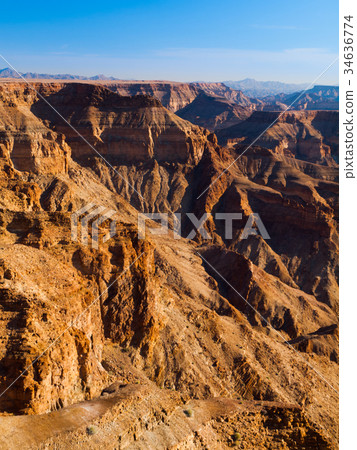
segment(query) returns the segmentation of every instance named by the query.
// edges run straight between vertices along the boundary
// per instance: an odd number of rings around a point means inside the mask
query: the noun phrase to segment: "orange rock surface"
[[[268,448],[337,448],[338,318],[338,291],[337,280],[338,246],[337,222],[338,204],[338,171],[336,167],[304,161],[266,148],[254,147],[236,161],[237,149],[220,147],[214,134],[174,115],[149,96],[123,97],[103,87],[86,83],[34,83],[41,97],[23,83],[0,83],[0,400],[2,415],[0,439],[2,448],[25,448],[20,436],[28,436],[29,448],[152,448],[156,445],[168,448]],[[185,239],[193,225],[186,219],[182,222],[183,239],[150,234],[143,240],[138,239],[137,220],[139,212],[194,213],[200,218],[204,212],[240,212],[244,218],[233,226],[233,239],[225,239],[223,224],[213,216],[205,224],[213,239]],[[116,211],[117,235],[95,249],[71,240],[71,213],[91,202]],[[244,226],[251,212],[258,212],[271,238],[266,240],[257,234],[241,240]],[[97,433],[91,437],[85,427],[95,425]],[[57,115],[43,99],[48,100],[64,118]],[[76,134],[71,125],[92,145],[93,149]]]

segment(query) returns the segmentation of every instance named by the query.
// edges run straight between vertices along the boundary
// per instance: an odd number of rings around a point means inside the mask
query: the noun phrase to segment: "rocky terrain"
[[[180,117],[200,126],[207,128],[212,131],[222,128],[226,128],[239,123],[250,116],[252,112],[249,107],[237,105],[237,104],[222,97],[201,93],[189,104],[185,107],[177,111],[176,114]]]
[[[203,82],[185,83],[147,81],[135,82],[130,81],[114,82],[107,82],[105,81],[100,84],[122,95],[149,95],[159,100],[163,106],[174,112],[175,112],[187,106],[191,103],[199,96],[203,94],[220,97],[234,104],[245,107],[251,110],[258,109],[262,109],[264,104],[262,101],[253,98],[249,98],[240,91],[232,89],[222,83],[208,83]]]
[[[121,95],[128,96],[143,95],[147,95],[159,100],[162,105],[171,111],[175,112],[190,103],[199,95],[201,91],[197,85],[193,83],[185,83],[158,81],[119,81],[114,81],[112,82],[102,82],[101,85]]]
[[[266,104],[263,109],[270,110],[287,109],[285,108],[293,103],[293,109],[298,110],[339,110],[339,86],[321,86],[317,85],[312,88],[305,91],[300,91],[289,94],[284,93],[280,93],[274,96],[265,96],[263,100]]]
[[[160,101],[163,106],[174,112],[178,111],[193,102],[197,96],[203,93],[209,96],[221,97],[233,103],[247,108],[251,111],[257,110],[276,111],[283,111],[294,102],[293,110],[339,110],[339,86],[321,86],[317,85],[309,89],[307,84],[290,84],[271,81],[263,82],[252,79],[247,79],[239,81],[211,82],[179,82],[151,80],[122,80],[100,74],[91,77],[69,74],[42,74],[30,72],[22,73],[10,68],[0,69],[0,79],[8,81],[22,79],[41,82],[51,81],[82,82],[96,83],[124,96],[148,95]]]
[[[290,93],[285,93],[281,91],[275,95],[257,96],[246,93],[239,89],[232,88],[224,83],[205,82],[185,83],[181,83],[157,81],[110,81],[106,80],[102,81],[98,77],[98,83],[122,95],[149,95],[157,99],[167,108],[175,112],[187,106],[195,100],[197,96],[203,93],[209,96],[214,96],[223,98],[234,104],[244,107],[251,111],[283,111],[292,105],[290,109],[297,110],[339,110],[339,90],[338,86],[316,86],[305,91],[301,90]]]
[[[62,75],[39,74],[29,72],[25,73],[17,72],[13,69],[5,68],[0,71],[0,79],[4,79],[7,83],[14,79],[24,79],[35,80],[39,83],[54,82],[61,82],[65,81],[67,83],[79,81],[83,83],[97,83],[123,96],[147,95],[159,100],[162,105],[171,111],[175,112],[185,107],[194,101],[196,97],[204,93],[210,96],[216,96],[221,97],[235,104],[246,107],[250,110],[261,109],[265,106],[263,101],[254,98],[250,98],[245,95],[239,90],[232,89],[223,83],[217,82],[192,82],[190,83],[154,80],[150,81],[142,80],[120,80],[102,75],[98,75],[90,77],[66,74]]]
[[[273,152],[287,155],[311,162],[336,166],[338,161],[338,111],[288,111],[283,113],[258,111],[252,114],[244,121],[221,130],[217,132],[219,142],[223,145],[234,145],[238,148],[245,148],[252,143],[271,149]],[[273,123],[273,125],[265,132],[266,128]],[[258,135],[265,133],[260,137]]]
[[[338,411],[338,296],[337,275],[338,253],[338,168],[297,158],[301,153],[277,151],[258,144],[240,157],[237,146],[221,147],[213,133],[175,115],[154,98],[144,95],[124,96],[97,84],[86,83],[38,82],[30,86],[16,81],[0,83],[0,372],[1,448],[206,448],[337,449]],[[115,211],[116,235],[94,248],[71,238],[71,214],[90,203]],[[138,237],[138,212],[182,213],[182,239],[148,232],[144,240]],[[185,214],[191,212],[200,218],[204,212],[212,213],[204,226],[212,239],[187,238],[193,226]],[[243,239],[245,226],[253,212],[259,214],[271,238],[265,240],[257,232]],[[217,213],[240,212],[243,219],[234,222],[232,236],[228,239]],[[101,237],[107,230],[107,221],[99,229]]]

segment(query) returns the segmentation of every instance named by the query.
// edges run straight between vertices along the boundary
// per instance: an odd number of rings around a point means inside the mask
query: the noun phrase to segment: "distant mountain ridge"
[[[90,77],[68,74],[43,74],[28,72],[24,73],[16,71],[10,68],[0,69],[0,78],[15,78],[17,79],[22,77],[26,79],[49,79],[72,80],[117,80],[117,78],[112,77],[108,77],[102,74],[97,75]]]
[[[246,78],[246,79],[238,81],[224,81],[223,83],[229,87],[233,89],[237,89],[242,91],[246,95],[252,97],[261,98],[282,93],[287,94],[295,92],[304,90],[308,87],[308,83],[297,84],[293,84],[285,83],[277,81],[259,81],[250,78]]]

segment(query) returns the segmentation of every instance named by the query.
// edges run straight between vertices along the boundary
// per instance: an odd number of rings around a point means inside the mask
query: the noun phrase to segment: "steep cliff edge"
[[[198,95],[203,93],[212,96],[218,96],[241,106],[249,107],[251,109],[261,109],[263,104],[260,100],[250,98],[246,96],[240,91],[234,90],[230,88],[222,83],[212,83],[199,82],[185,83],[157,81],[143,81],[139,82],[129,81],[111,81],[109,82],[101,82],[102,85],[113,91],[125,96],[144,95],[149,95],[159,100],[163,106],[174,112],[178,111],[194,101]]]
[[[19,169],[38,173],[41,169],[42,172],[61,173],[66,171],[70,154],[70,149],[66,143],[63,135],[55,132],[48,127],[47,124],[37,117],[31,112],[31,107],[37,97],[33,90],[25,84],[17,83],[1,83],[0,88],[0,152],[2,157],[11,156],[12,160]]]
[[[162,105],[171,111],[174,112],[184,107],[193,101],[201,91],[198,85],[191,83],[180,83],[160,81],[143,81],[139,82],[129,81],[100,82],[100,84],[113,91],[123,96],[148,95],[160,101]]]

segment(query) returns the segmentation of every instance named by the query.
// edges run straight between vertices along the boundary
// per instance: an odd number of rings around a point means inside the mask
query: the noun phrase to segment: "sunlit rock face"
[[[241,156],[239,147],[221,147],[214,134],[174,115],[154,99],[145,96],[125,97],[91,83],[33,83],[41,97],[23,83],[2,83],[0,93],[0,361],[1,414],[34,414],[26,433],[38,430],[38,417],[51,423],[33,435],[33,444],[38,447],[48,439],[71,448],[89,437],[79,423],[78,411],[99,419],[101,445],[132,444],[142,438],[142,448],[150,448],[152,439],[164,443],[167,438],[188,449],[199,442],[186,427],[189,419],[200,427],[201,437],[214,448],[221,442],[230,447],[237,422],[246,430],[241,435],[247,448],[272,445],[278,439],[308,447],[337,448],[337,397],[325,380],[336,387],[338,378],[337,287],[338,241],[337,224],[338,200],[337,167],[299,159],[300,154],[257,145]],[[96,248],[71,240],[71,214],[91,202],[116,212],[116,235]],[[194,226],[183,218],[181,239],[147,233],[146,239],[138,239],[138,213],[145,211],[202,215],[212,213],[205,226],[213,239],[185,239]],[[265,239],[258,233],[241,239],[250,214],[258,212],[271,238]],[[234,223],[231,240],[226,238],[224,226],[215,213],[240,212],[243,218]],[[297,121],[327,134],[317,122],[325,123],[324,115],[303,116],[278,126],[295,127]],[[6,430],[25,425],[17,416],[0,421],[1,443],[11,438]],[[306,134],[305,159],[317,158]],[[63,117],[54,112],[43,99],[47,99]],[[56,410],[55,415],[35,416]]]

